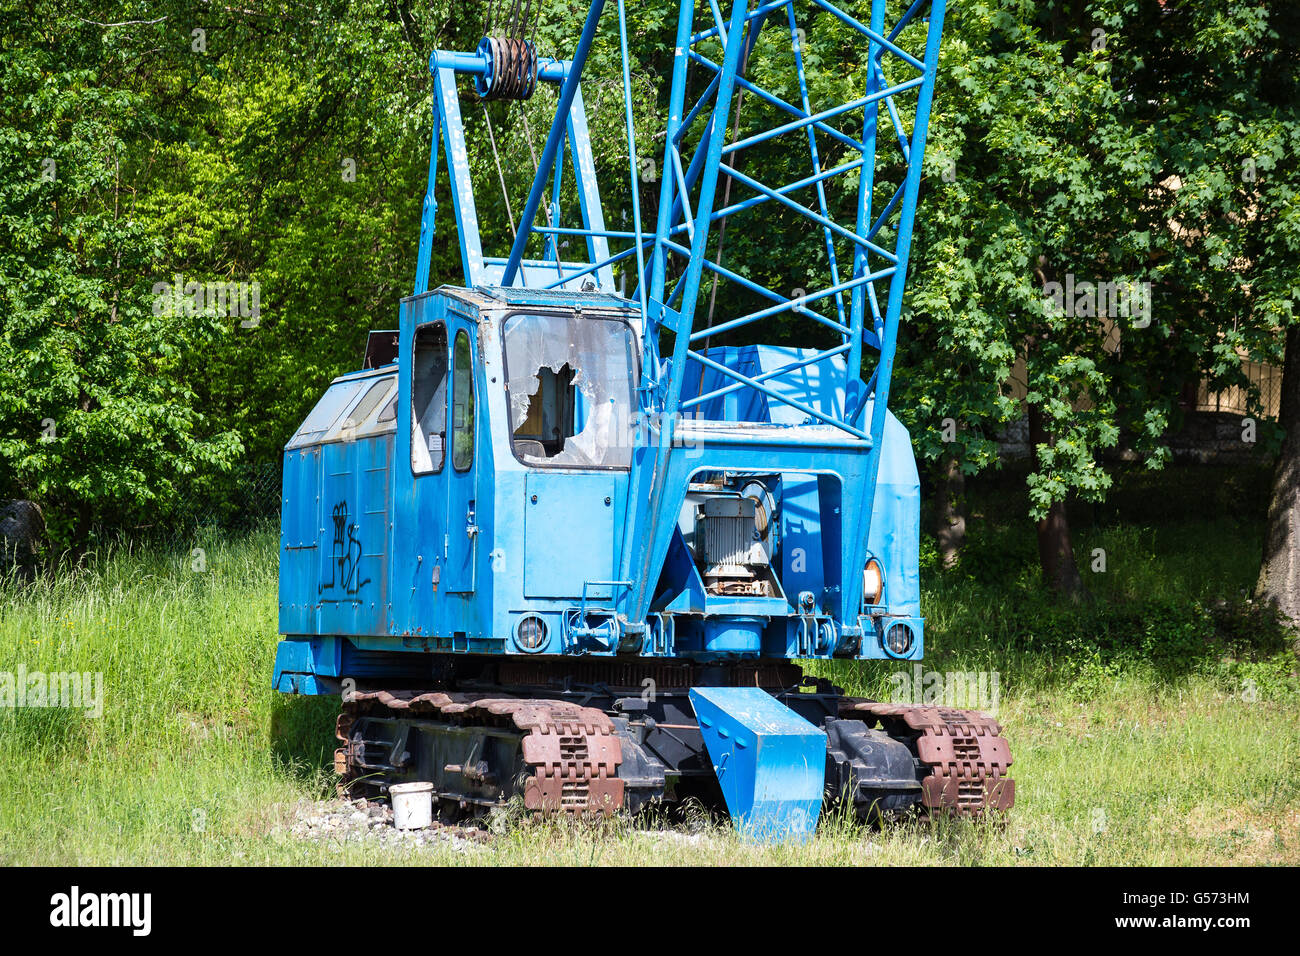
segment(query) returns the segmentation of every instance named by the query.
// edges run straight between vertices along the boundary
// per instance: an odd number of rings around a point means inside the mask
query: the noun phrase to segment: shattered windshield
[[[504,322],[504,341],[512,438],[515,454],[527,464],[602,467],[627,467],[630,462],[630,423],[633,404],[635,345],[631,328],[622,320],[570,314],[515,314]]]

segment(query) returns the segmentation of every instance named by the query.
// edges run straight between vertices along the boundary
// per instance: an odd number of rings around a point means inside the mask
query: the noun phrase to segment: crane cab
[[[791,419],[778,402],[721,400],[703,405],[699,446],[684,448],[678,525],[648,571],[629,552],[629,533],[649,508],[646,483],[635,484],[653,445],[636,392],[643,349],[635,304],[600,292],[442,288],[402,300],[398,332],[384,339],[390,353],[335,381],[286,446],[281,558],[279,685],[328,690],[341,675],[382,676],[425,666],[409,653],[542,656],[581,654],[708,658],[789,658],[801,656],[920,656],[916,558],[918,485],[905,430],[890,418],[871,544],[877,581],[866,617],[836,607],[844,577],[838,559],[847,514],[840,487],[861,456],[839,446],[818,447],[814,428]],[[799,350],[754,347],[712,350],[716,359],[753,376],[798,358]],[[806,400],[833,404],[843,392],[843,368],[832,361],[809,365],[800,387]],[[901,621],[906,641],[863,640],[854,626],[874,631]],[[638,573],[647,577],[648,615],[628,614]],[[717,384],[701,373],[694,389],[706,393]]]
[[[287,636],[316,638],[282,645],[286,675],[366,671],[369,658],[396,650],[481,653],[561,653],[563,611],[574,603],[610,604],[616,568],[628,488],[640,340],[635,309],[623,298],[597,293],[443,289],[403,299],[392,361],[337,378],[286,446],[281,550],[280,629]]]
[[[412,570],[410,583],[393,596],[390,629],[407,637],[426,637],[431,650],[480,650],[534,653],[562,652],[560,611],[583,598],[611,601],[610,588],[589,585],[614,579],[630,468],[639,339],[629,304],[613,296],[590,294],[443,290],[404,300],[400,335],[398,404],[394,501],[406,520],[394,535],[394,561]]]

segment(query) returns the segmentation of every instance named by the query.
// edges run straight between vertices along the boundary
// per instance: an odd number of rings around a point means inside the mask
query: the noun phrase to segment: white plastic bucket
[[[389,790],[394,816],[394,826],[400,830],[415,830],[427,828],[432,824],[432,802],[433,784],[428,782],[411,782],[392,785]]]

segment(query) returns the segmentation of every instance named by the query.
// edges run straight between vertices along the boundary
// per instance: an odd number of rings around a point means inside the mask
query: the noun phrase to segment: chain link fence
[[[157,524],[144,526],[139,529],[143,537],[167,547],[183,547],[202,533],[247,531],[260,526],[278,524],[281,503],[282,463],[276,460],[245,463],[226,474],[208,477],[190,484],[167,513]]]

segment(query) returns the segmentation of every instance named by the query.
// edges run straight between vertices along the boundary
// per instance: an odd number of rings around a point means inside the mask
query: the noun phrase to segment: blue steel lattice
[[[680,8],[658,216],[650,265],[645,369],[659,380],[647,384],[648,409],[673,417],[735,389],[750,388],[874,445],[880,440],[904,288],[903,281],[910,246],[945,0],[917,0],[886,29],[886,2],[873,1],[868,25],[826,0],[781,0],[755,5],[737,0],[726,24],[716,0],[703,4],[713,25],[695,31],[697,4],[686,0]],[[708,256],[711,234],[721,222],[774,202],[822,234],[827,256],[829,283],[794,297],[755,282]],[[752,380],[714,361],[697,348],[699,342],[787,312],[834,331],[840,344]],[[812,106],[799,28],[818,12],[833,17],[864,40],[868,66],[863,94],[847,102]],[[809,364],[844,354],[850,370],[850,396],[840,411],[800,406],[772,384]],[[782,138],[802,139],[810,174],[781,185],[766,184],[740,170],[735,158],[745,149]],[[774,76],[757,83],[742,74],[742,64],[764,29],[783,34],[789,43],[800,103],[792,103],[773,92]],[[705,270],[768,301],[765,306],[702,328],[694,319]],[[786,122],[726,143],[727,121],[738,89],[787,115]],[[832,179],[857,174],[856,220],[838,222],[829,208],[826,189]],[[724,388],[683,401],[680,393],[689,367],[701,365],[733,380]],[[873,217],[873,196],[877,169],[888,160],[905,169],[897,187]],[[716,205],[717,185],[724,176],[753,194],[724,206]],[[692,67],[710,77],[702,95],[686,110],[687,80]],[[880,352],[870,383],[854,375],[862,366],[864,345]],[[823,169],[819,140],[833,142],[845,157],[830,169]],[[660,328],[675,335],[669,364],[658,355]],[[910,24],[909,38],[925,37],[920,57],[899,45]],[[837,246],[850,246],[851,274],[844,278]],[[869,397],[878,397],[870,424],[858,421]],[[851,135],[832,122],[860,122],[861,135]],[[878,137],[881,106],[894,136]],[[900,108],[900,100],[914,91],[914,108]],[[883,308],[878,290],[881,283],[889,285]],[[907,75],[893,83],[886,77],[896,70]],[[810,191],[816,204],[794,197]],[[721,47],[721,63],[707,54]],[[669,286],[674,265],[682,265]]]
[[[480,53],[436,52],[429,64],[435,80],[435,126],[415,291],[426,289],[439,147],[444,146],[468,284],[549,289],[614,291],[612,266],[635,257],[637,287],[634,298],[644,333],[638,398],[645,428],[636,429],[631,499],[637,504],[625,527],[621,566],[637,583],[629,610],[644,614],[650,585],[676,520],[671,485],[682,418],[728,405],[715,400],[743,389],[797,410],[814,429],[797,442],[857,448],[868,464],[850,492],[866,516],[845,547],[846,566],[865,553],[880,465],[880,456],[946,0],[917,0],[909,5],[872,0],[866,24],[828,0],[734,0],[726,21],[718,0],[680,0],[654,230],[643,223],[631,88],[625,0],[616,0],[632,208],[630,229],[606,228],[580,87],[587,58],[599,32],[607,0],[592,0],[571,60],[540,59],[539,80],[560,85],[557,106],[508,257],[493,259],[483,254],[457,97],[457,76],[481,77],[490,66]],[[776,208],[799,222],[826,250],[827,280],[798,295],[788,295],[723,264],[720,235],[724,221],[738,228],[761,207]],[[749,376],[707,354],[706,341],[778,316],[786,316],[785,337],[807,347],[832,335],[834,345],[805,349],[790,363]],[[814,36],[832,26],[858,40],[865,55],[860,91],[838,102],[825,102],[825,83],[816,99],[805,59],[804,30]],[[801,172],[790,182],[771,184],[739,168],[743,151],[771,142],[797,157]],[[705,272],[765,304],[703,324],[697,321]],[[800,399],[800,371],[830,359],[848,369],[843,401],[832,406]],[[727,142],[728,122],[738,90],[781,115],[781,122]],[[581,223],[561,224],[558,199],[567,152],[581,204]],[[767,59],[761,79],[745,75],[744,64],[761,39],[765,50],[787,43],[788,57]],[[847,181],[852,212],[837,215],[828,188]],[[727,381],[698,396],[686,388],[706,371]],[[587,251],[587,261],[560,261],[560,236]],[[719,184],[729,180],[743,195],[718,202]],[[841,601],[854,605],[861,583],[848,578]],[[540,237],[542,259],[525,258],[532,237]],[[867,348],[876,353],[869,378],[863,378]],[[687,109],[688,82],[704,88]],[[789,316],[805,323],[806,335],[790,328]],[[547,223],[537,222],[550,187]],[[797,103],[779,94],[797,89]]]

